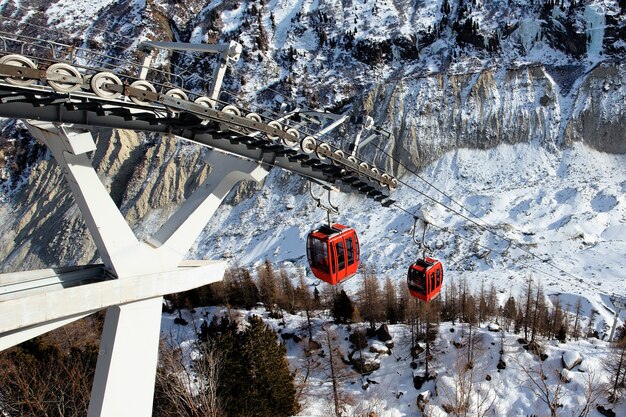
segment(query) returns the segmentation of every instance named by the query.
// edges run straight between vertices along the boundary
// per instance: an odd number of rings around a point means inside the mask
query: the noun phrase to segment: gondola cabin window
[[[307,240],[307,255],[309,264],[314,275],[318,278],[333,285],[356,274],[358,268],[360,256],[358,238],[354,229],[338,224],[334,224],[331,226],[323,226],[309,233]]]

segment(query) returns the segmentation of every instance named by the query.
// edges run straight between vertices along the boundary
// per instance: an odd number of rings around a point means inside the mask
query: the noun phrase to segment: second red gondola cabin
[[[411,296],[427,302],[431,300],[439,294],[443,281],[443,268],[441,262],[432,258],[427,257],[424,259],[419,259],[409,267],[407,275],[407,283]]]
[[[360,251],[358,238],[355,230],[340,224],[334,224],[330,227],[325,225],[309,233],[307,240],[307,255],[309,264],[314,275],[318,278],[332,285],[339,283],[339,282],[356,274],[358,268],[360,257]]]

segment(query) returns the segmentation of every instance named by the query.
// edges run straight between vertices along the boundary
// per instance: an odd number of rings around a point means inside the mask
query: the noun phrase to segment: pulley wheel
[[[214,109],[215,105],[215,101],[205,96],[200,96],[194,100],[194,103],[198,105],[212,109]],[[207,119],[203,119],[201,122],[202,125],[206,125],[211,121]]]
[[[109,99],[116,99],[123,95],[119,92],[108,89],[108,85],[112,84],[121,86],[123,84],[120,78],[114,74],[110,72],[100,72],[91,77],[90,82],[90,86],[93,92],[99,97]]]
[[[246,114],[245,118],[255,123],[257,123],[261,124],[262,122],[262,117],[258,114],[254,112],[253,112]],[[256,129],[252,128],[247,128],[243,129],[245,133],[250,133],[254,131]]]
[[[225,105],[221,110],[222,112],[230,114],[237,116],[239,116],[241,115],[240,110],[236,107],[232,105]]]
[[[333,159],[332,162],[335,165],[339,166],[343,165],[340,161],[344,159],[345,159],[345,153],[341,150],[338,149],[333,152],[333,154],[337,160]]]
[[[258,123],[262,123],[262,119],[260,115],[256,113],[252,112],[248,114],[245,117],[250,120]]]
[[[54,88],[57,92],[69,93],[80,89],[82,85],[82,76],[76,68],[64,63],[55,63],[46,69],[47,80],[48,84]],[[81,81],[68,81],[68,77],[77,78]],[[58,80],[59,76],[61,76],[62,80]],[[50,78],[58,78],[54,80]]]
[[[300,147],[302,151],[306,154],[310,154],[314,152],[316,149],[317,145],[317,141],[311,136],[306,136],[300,143]]]
[[[282,138],[282,141],[285,146],[291,148],[298,146],[300,139],[299,140],[300,135],[298,131],[296,129],[292,128],[288,128],[286,131],[287,134],[293,136],[289,138]]]
[[[331,148],[329,144],[324,142],[322,142],[317,146],[316,153],[317,157],[322,161],[327,159],[328,158],[319,151],[324,150],[328,152],[331,152]]]
[[[388,182],[390,178],[390,177],[387,173],[383,173],[382,176],[382,181],[379,182],[381,186],[388,186]]]
[[[398,182],[396,178],[392,178],[389,184],[389,187],[390,191],[394,191],[396,190],[398,186]]]
[[[270,121],[268,124],[269,127],[272,127],[278,130],[282,130],[282,127],[280,123],[276,121]],[[280,139],[280,136],[267,133],[267,137],[272,141],[276,141],[276,140]]]
[[[378,176],[380,175],[380,171],[379,169],[375,167],[371,167],[371,174],[375,175],[373,176]],[[380,184],[384,186],[384,184],[379,182]]]
[[[351,163],[357,167],[358,167],[358,160],[353,156],[351,155],[347,157],[347,160]]]
[[[187,101],[189,100],[187,95],[183,90],[176,88],[168,90],[165,94],[165,95],[172,98],[176,100],[177,104],[182,104],[182,101]],[[180,109],[168,107],[168,110],[175,114],[180,113]]]
[[[360,172],[364,173],[368,173],[370,169],[369,165],[365,162],[361,162],[359,165]]]
[[[200,96],[194,100],[194,103],[199,105],[213,109],[215,108],[215,101],[205,96]]]
[[[29,59],[23,56],[16,54],[11,54],[0,58],[0,64],[10,65],[16,67],[36,69],[35,63]],[[34,84],[38,80],[32,79],[24,78],[17,76],[7,77],[6,76],[5,81],[10,84],[21,86],[26,86]]]
[[[130,87],[141,90],[149,92],[156,93],[155,87],[150,83],[144,80],[138,80],[131,83]],[[130,99],[133,102],[139,105],[146,105],[151,103],[151,100],[148,100],[141,97],[131,96]]]

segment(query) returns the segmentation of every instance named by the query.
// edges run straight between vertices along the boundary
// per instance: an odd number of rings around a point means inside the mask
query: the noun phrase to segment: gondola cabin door
[[[411,296],[427,302],[431,300],[439,294],[443,281],[443,268],[441,262],[435,259],[426,257],[425,259],[419,259],[409,267],[407,275],[407,283]]]
[[[318,278],[332,285],[334,285],[349,277],[353,276],[357,272],[360,259],[360,249],[357,235],[354,229],[338,224],[334,224],[330,227],[325,225],[309,233],[307,240],[307,255],[309,264],[314,275]]]

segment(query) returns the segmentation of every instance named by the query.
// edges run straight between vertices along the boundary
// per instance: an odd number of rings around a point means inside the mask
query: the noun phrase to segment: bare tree
[[[595,368],[590,368],[584,375],[584,401],[578,404],[573,413],[573,416],[578,417],[587,417],[591,411],[595,408],[602,394],[602,390],[599,381],[599,377]]]
[[[544,321],[539,319],[542,317],[547,317],[546,308],[545,297],[540,280],[537,285],[537,290],[535,296],[534,306],[532,309],[531,337],[531,342],[535,341],[536,336],[538,331],[543,327]]]
[[[576,341],[580,336],[580,316],[582,308],[582,297],[578,297],[574,308],[575,310],[575,314],[574,325],[573,329],[572,334]]]
[[[284,266],[281,266],[279,271],[280,283],[281,291],[280,292],[282,296],[279,301],[282,307],[283,308],[292,313],[295,309],[296,301],[296,292],[294,288],[288,273]]]
[[[311,293],[306,285],[304,271],[302,268],[299,268],[298,273],[298,278],[299,282],[296,291],[297,297],[297,303],[298,307],[306,309],[305,310],[307,321],[307,326],[309,338],[309,343],[313,340],[312,325],[311,321],[312,297]]]
[[[530,274],[528,276],[528,281],[526,293],[525,298],[525,304],[524,306],[525,312],[522,317],[524,325],[524,340],[528,340],[529,321],[531,312],[531,308],[533,295],[532,288],[532,278]]]
[[[0,414],[5,413],[10,416],[33,417],[76,417],[86,415],[98,351],[99,333],[101,322],[101,315],[94,315],[23,343],[0,353]]]
[[[364,269],[362,285],[360,292],[360,299],[359,308],[361,315],[369,322],[371,330],[375,329],[376,322],[381,320],[383,316],[383,308],[384,304],[380,300],[380,288],[376,274],[374,269],[366,266]]]
[[[386,277],[384,285],[384,289],[386,305],[386,315],[387,321],[391,324],[396,324],[398,319],[396,287],[392,280],[388,277]]]
[[[543,361],[539,360],[534,364],[525,364],[519,356],[513,355],[513,358],[524,377],[524,382],[527,388],[530,389],[534,396],[548,407],[551,417],[556,417],[559,410],[564,392],[563,388],[564,382],[556,368],[551,372],[556,381],[550,381],[550,375],[546,373]]]
[[[324,326],[323,329],[325,341],[325,344],[328,350],[327,367],[329,379],[331,380],[333,391],[333,397],[334,413],[336,417],[342,417],[343,413],[344,403],[346,403],[347,398],[340,390],[340,381],[346,377],[349,371],[346,365],[342,359],[343,355],[338,344],[338,334],[328,326]]]
[[[160,359],[157,374],[155,393],[155,417],[219,417],[224,415],[217,393],[218,382],[222,368],[219,354],[211,342],[199,343],[186,350],[180,346],[173,346],[168,342],[162,340],[159,353]]]
[[[442,406],[445,411],[450,415],[457,417],[466,417],[471,416],[484,417],[492,409],[498,397],[493,386],[485,382],[485,367],[478,366],[474,366],[467,361],[467,354],[468,344],[464,348],[457,350],[454,366],[453,377],[448,383],[439,383],[438,385],[443,393],[444,399]],[[482,352],[484,348],[481,337],[472,336],[476,339],[473,343],[475,349]]]
[[[611,350],[606,361],[606,368],[609,372],[611,376],[611,384],[609,390],[609,401],[614,402],[619,398],[620,398],[625,387],[624,380],[626,376],[626,338],[612,344]]]

